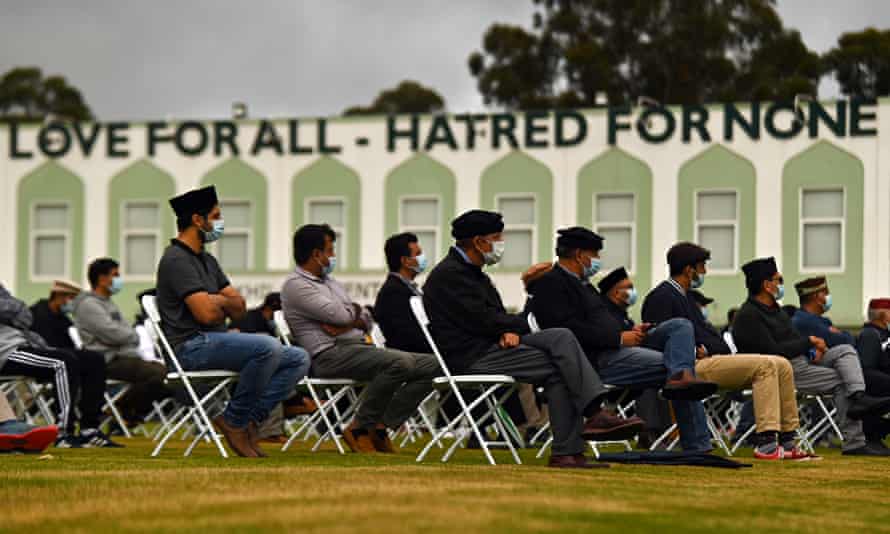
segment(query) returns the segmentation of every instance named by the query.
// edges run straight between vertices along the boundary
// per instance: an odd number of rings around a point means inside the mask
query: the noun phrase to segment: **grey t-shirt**
[[[161,319],[161,325],[165,335],[175,351],[179,352],[181,345],[199,333],[209,331],[226,332],[225,322],[210,326],[201,324],[196,320],[185,302],[185,298],[197,292],[206,292],[210,294],[217,294],[231,284],[215,258],[204,250],[196,254],[192,249],[177,239],[173,239],[165,251],[158,265],[157,280],[157,304]]]

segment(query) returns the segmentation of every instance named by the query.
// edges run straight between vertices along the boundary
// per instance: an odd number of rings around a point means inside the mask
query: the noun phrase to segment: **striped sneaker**
[[[792,445],[790,448],[785,446],[781,447],[784,451],[782,460],[801,461],[815,461],[822,460],[822,457],[814,454],[811,454],[802,449],[799,445]]]
[[[124,446],[113,441],[99,429],[89,429],[85,430],[82,430],[79,437],[81,441],[81,446],[85,448],[123,448]]]
[[[83,448],[81,437],[70,434],[63,434],[59,435],[55,442],[54,447],[59,448]]]
[[[769,444],[773,446],[771,451],[769,446],[759,446],[754,448],[754,458],[761,460],[768,460],[772,461],[781,460],[784,458],[784,448],[775,444]]]

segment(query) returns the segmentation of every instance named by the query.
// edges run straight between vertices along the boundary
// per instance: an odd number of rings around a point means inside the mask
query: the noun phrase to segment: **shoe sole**
[[[695,384],[687,387],[679,388],[662,388],[661,393],[661,397],[666,400],[671,400],[690,401],[701,400],[711,396],[717,392],[718,388],[717,384]]]
[[[32,453],[37,453],[41,452],[54,443],[58,436],[58,432],[57,427],[52,426],[34,428],[23,434],[8,434],[0,435],[0,451],[18,451]]]
[[[643,423],[637,422],[633,422],[600,431],[594,431],[582,433],[582,437],[586,440],[591,441],[621,441],[630,439],[637,435],[644,427]]]

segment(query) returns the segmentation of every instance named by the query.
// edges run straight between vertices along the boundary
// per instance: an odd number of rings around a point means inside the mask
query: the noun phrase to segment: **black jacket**
[[[557,265],[548,272],[529,284],[528,290],[531,295],[530,306],[541,328],[552,328],[559,327],[571,329],[589,358],[601,351],[619,348],[622,329],[622,325],[607,308],[604,300],[590,283],[584,283],[577,277]]]
[[[396,275],[391,273],[387,278],[377,295],[374,307],[374,318],[378,323],[386,339],[387,347],[409,352],[420,353],[431,353],[432,351],[410,308],[409,299],[416,295],[409,286]]]
[[[890,355],[884,345],[890,338],[890,333],[887,329],[878,327],[870,323],[866,323],[860,333],[856,341],[856,346],[860,359],[863,370],[876,370],[890,374]]]
[[[256,308],[247,311],[241,320],[231,322],[228,328],[237,329],[242,333],[246,333],[263,334],[273,336],[278,336],[273,323],[265,318],[262,314],[262,308]]]
[[[30,329],[40,335],[51,347],[67,349],[74,349],[74,344],[70,337],[68,330],[73,324],[67,315],[62,313],[53,313],[49,307],[47,299],[41,299],[29,308],[34,319]]]
[[[778,306],[768,307],[750,297],[741,307],[734,320],[732,331],[734,340],[739,352],[773,355],[780,355],[790,359],[804,354],[812,347],[808,337],[803,335],[794,329],[790,317]]]
[[[686,318],[693,324],[696,345],[704,345],[709,355],[731,354],[731,350],[714,327],[706,321],[691,294],[687,292],[685,296],[679,293],[670,282],[664,281],[649,292],[644,300],[642,308],[642,320],[649,323],[658,324],[674,318]]]
[[[467,263],[453,247],[447,255],[432,271],[423,287],[423,302],[430,320],[431,332],[437,345],[452,371],[464,370],[474,361],[498,343],[502,334],[507,333],[525,334],[529,332],[525,315],[507,313],[496,289],[487,275],[477,266]]]

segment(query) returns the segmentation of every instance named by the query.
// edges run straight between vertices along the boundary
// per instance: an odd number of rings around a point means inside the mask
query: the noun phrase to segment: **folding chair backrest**
[[[448,367],[429,331],[429,319],[422,301],[422,297],[416,296],[412,296],[409,301],[411,309],[429,345],[432,349],[443,372],[446,377],[451,380],[452,376]]]
[[[538,323],[534,314],[530,312],[527,316],[527,320],[531,333],[537,333],[541,331],[541,329]]]
[[[285,318],[283,310],[277,310],[273,312],[273,321],[275,325],[276,333],[279,339],[284,345],[289,346],[291,345],[289,337],[290,331]]]
[[[372,327],[370,332],[370,336],[374,345],[378,348],[385,348],[385,343],[386,339],[378,323],[375,322]]]
[[[79,332],[75,326],[68,327],[68,334],[73,344],[76,349],[81,350],[84,344]]]
[[[154,295],[143,295],[141,299],[141,303],[148,317],[148,319],[145,324],[153,338],[157,340],[158,347],[165,362],[173,364],[177,373],[184,374],[183,368],[181,366],[176,355],[161,329],[161,320],[155,297]]]
[[[730,331],[726,331],[723,335],[723,339],[730,349],[732,354],[737,354],[738,350],[734,342],[734,339]]]

